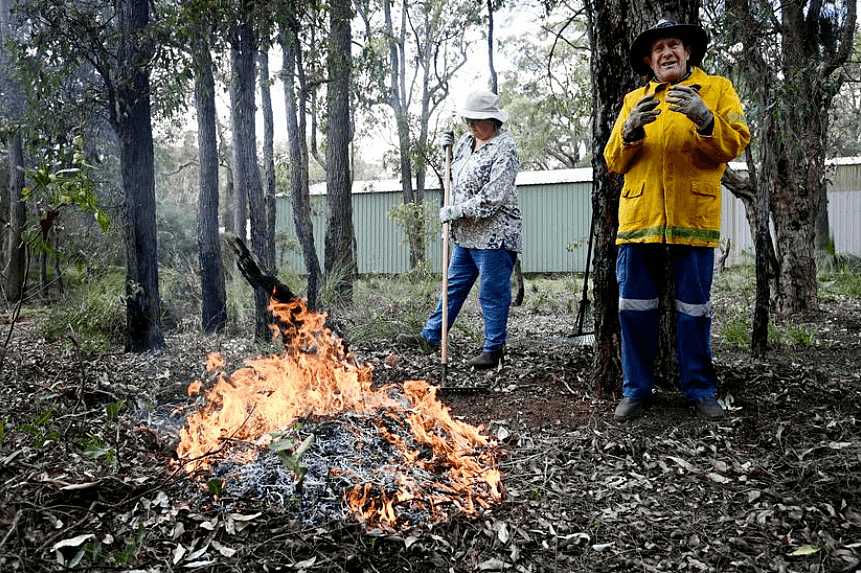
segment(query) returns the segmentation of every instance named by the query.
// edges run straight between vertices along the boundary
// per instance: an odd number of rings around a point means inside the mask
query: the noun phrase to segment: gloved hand
[[[660,102],[653,93],[641,99],[634,107],[622,127],[622,135],[624,140],[629,142],[642,140],[645,136],[643,126],[649,123],[654,122],[660,113],[660,109],[656,109]]]
[[[674,85],[668,92],[666,98],[670,110],[682,113],[690,119],[695,125],[700,133],[706,132],[713,122],[714,116],[696,90],[689,86],[683,85]]]
[[[440,134],[439,137],[439,145],[444,151],[446,147],[452,147],[454,143],[454,135],[452,131],[448,131]]]
[[[441,208],[439,213],[440,221],[442,224],[464,217],[463,207],[457,203],[453,205],[445,206]]]

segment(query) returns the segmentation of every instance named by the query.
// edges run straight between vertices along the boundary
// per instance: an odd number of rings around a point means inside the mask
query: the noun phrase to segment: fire
[[[422,380],[407,380],[402,389],[392,384],[374,389],[372,365],[358,363],[337,335],[326,327],[326,315],[310,311],[301,299],[285,303],[271,301],[268,310],[279,322],[272,326],[274,336],[283,339],[284,351],[278,355],[254,357],[228,376],[222,370],[226,361],[217,353],[207,357],[206,369],[216,375],[215,383],[205,390],[206,406],[188,416],[177,451],[188,472],[207,471],[213,462],[240,456],[234,445],[242,444],[248,456],[248,444],[263,449],[272,441],[272,434],[291,427],[294,421],[308,417],[333,419],[343,414],[360,415],[372,420],[380,436],[399,452],[401,462],[391,469],[398,489],[391,491],[369,483],[357,483],[344,492],[345,501],[356,518],[369,526],[398,527],[400,507],[420,508],[434,519],[441,519],[453,509],[470,516],[502,499],[500,471],[496,468],[497,445],[477,427],[452,419],[448,409],[437,399],[437,388]],[[408,440],[391,430],[396,426],[409,429]]]

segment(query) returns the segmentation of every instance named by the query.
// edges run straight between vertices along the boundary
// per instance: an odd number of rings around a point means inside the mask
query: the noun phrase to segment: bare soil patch
[[[715,425],[698,419],[678,391],[659,391],[655,405],[637,420],[621,426],[611,419],[616,397],[597,396],[589,385],[591,347],[574,345],[571,313],[539,312],[526,306],[513,308],[507,360],[500,371],[470,372],[464,364],[478,349],[470,338],[454,332],[446,383],[468,389],[442,393],[442,400],[457,418],[480,427],[501,444],[504,500],[473,518],[456,517],[444,523],[395,532],[367,530],[349,519],[312,528],[302,522],[293,504],[221,499],[197,492],[175,464],[176,431],[194,404],[184,393],[189,383],[204,376],[205,354],[218,349],[237,367],[260,351],[244,335],[209,337],[186,332],[169,335],[169,348],[159,354],[81,357],[71,345],[37,339],[25,325],[18,325],[6,355],[0,392],[0,571],[300,571],[365,572],[740,571],[858,571],[861,560],[861,300],[823,302],[821,314],[806,319],[818,334],[812,344],[780,347],[760,361],[714,340],[721,397],[732,396],[732,408],[726,421]],[[351,345],[358,360],[374,364],[376,384],[400,384],[412,378],[439,380],[439,357],[379,340]],[[111,403],[127,404],[116,420],[110,418]],[[466,313],[464,321],[481,319]],[[102,443],[102,455],[91,445]]]

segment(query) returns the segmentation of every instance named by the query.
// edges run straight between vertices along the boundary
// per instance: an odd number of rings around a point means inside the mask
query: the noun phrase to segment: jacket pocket
[[[645,182],[638,185],[627,186],[627,184],[623,189],[622,196],[627,199],[634,199],[639,197],[643,194],[645,186]]]
[[[645,206],[642,204],[645,185],[645,181],[641,183],[623,187],[619,208],[619,223],[620,229],[629,230],[633,227],[641,224],[647,217]]]
[[[699,226],[712,227],[719,227],[720,223],[721,208],[720,195],[720,184],[715,184],[708,181],[695,181],[691,182],[691,189],[693,196],[693,209],[694,219]]]

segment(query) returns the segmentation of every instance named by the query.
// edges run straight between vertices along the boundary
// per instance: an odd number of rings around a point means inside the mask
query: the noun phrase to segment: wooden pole
[[[443,223],[442,234],[442,319],[441,342],[441,386],[446,386],[448,358],[448,271],[450,252],[450,222]],[[452,147],[448,145],[445,149],[446,156],[443,187],[444,189],[443,206],[449,206],[451,198],[451,173]]]

